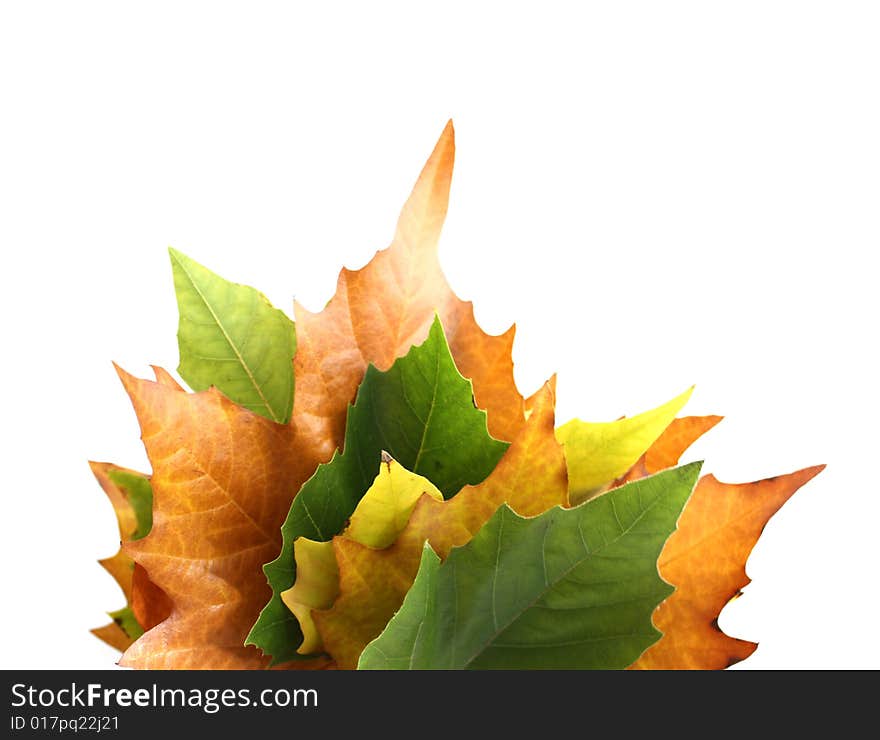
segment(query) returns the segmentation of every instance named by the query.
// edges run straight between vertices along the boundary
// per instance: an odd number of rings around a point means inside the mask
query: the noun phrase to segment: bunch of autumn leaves
[[[159,367],[152,382],[118,371],[139,420],[152,475],[97,462],[91,467],[117,512],[122,547],[103,564],[119,583],[128,601],[96,635],[124,652],[120,665],[141,668],[723,668],[750,655],[756,645],[724,635],[714,620],[748,580],[743,566],[766,521],[821,466],[751,484],[729,485],[699,474],[699,463],[675,467],[687,447],[721,417],[676,417],[691,391],[649,412],[608,423],[569,422],[556,427],[554,378],[525,400],[514,385],[511,351],[514,331],[490,337],[476,324],[471,304],[455,297],[438,266],[437,243],[446,212],[454,155],[452,123],[445,129],[401,214],[393,243],[359,271],[341,271],[335,296],[319,314],[295,306],[296,325],[254,289],[228,282],[173,249],[171,255],[179,309],[180,376],[197,392],[189,393]]]

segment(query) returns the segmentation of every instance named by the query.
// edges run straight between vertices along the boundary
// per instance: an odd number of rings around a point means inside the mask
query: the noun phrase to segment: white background
[[[116,551],[114,515],[85,463],[94,458],[148,470],[135,418],[110,362],[145,376],[150,363],[176,368],[176,311],[166,247],[171,244],[230,279],[256,286],[288,312],[294,296],[315,311],[331,297],[340,266],[360,267],[391,238],[399,209],[448,117],[456,122],[458,155],[441,258],[450,283],[492,333],[517,322],[516,379],[525,394],[559,371],[559,419],[607,420],[652,408],[695,382],[689,413],[722,413],[727,418],[688,454],[726,482],[748,481],[824,462],[829,466],[771,521],[747,566],[754,582],[720,620],[727,632],[762,643],[742,668],[878,668],[877,521],[877,268],[880,179],[880,10],[871,2],[382,3],[4,2],[0,14],[0,241],[2,248],[2,472],[2,667],[112,668],[117,654],[89,634],[123,598],[95,561]]]

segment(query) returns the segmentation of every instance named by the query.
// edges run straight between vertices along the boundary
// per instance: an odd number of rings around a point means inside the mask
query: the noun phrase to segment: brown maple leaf
[[[512,441],[524,421],[524,403],[514,383],[511,351],[515,327],[500,336],[488,336],[475,322],[472,303],[462,301],[452,292],[440,268],[437,249],[440,232],[446,215],[455,151],[454,130],[449,121],[402,210],[391,246],[378,252],[367,265],[358,271],[341,270],[335,295],[320,313],[312,313],[295,303],[297,350],[294,361],[296,382],[293,422],[303,434],[303,452],[316,461],[326,461],[342,443],[347,405],[352,401],[369,362],[386,371],[394,361],[425,338],[436,313],[440,317],[459,372],[472,380],[477,406],[488,411],[489,432],[499,440]]]
[[[280,550],[280,528],[296,490],[313,469],[295,452],[295,427],[277,424],[234,404],[214,389],[198,393],[185,393],[165,374],[157,374],[159,382],[138,379],[118,369],[119,375],[133,403],[152,468],[153,526],[149,536],[125,544],[125,550],[170,599],[170,615],[134,643],[124,654],[120,665],[145,668],[264,668],[268,662],[255,648],[243,646],[245,635],[270,594],[260,568]]]
[[[512,444],[488,478],[478,485],[465,487],[449,501],[440,501],[424,493],[416,505],[405,528],[391,546],[379,551],[342,536],[334,537],[333,544],[339,568],[339,595],[331,609],[311,612],[326,649],[341,668],[355,668],[362,649],[380,633],[401,604],[417,573],[424,543],[428,540],[438,555],[445,558],[452,547],[466,544],[505,501],[520,515],[534,516],[555,505],[566,505],[568,501],[568,483],[562,446],[556,441],[554,430],[555,379],[549,382],[533,397],[531,414]]]
[[[632,667],[638,669],[723,669],[748,657],[757,648],[757,644],[728,636],[718,626],[717,619],[721,611],[750,581],[745,570],[746,560],[769,519],[796,491],[825,467],[820,465],[764,480],[742,484],[725,484],[710,474],[701,478],[683,512],[676,530],[668,540],[658,560],[658,567],[662,577],[676,587],[676,591],[655,609],[653,621],[664,636],[645,652]]]
[[[711,475],[701,477],[682,513],[676,529],[667,541],[658,560],[658,568],[662,577],[676,588],[675,592],[657,607],[653,616],[654,625],[664,634],[660,640],[645,651],[631,669],[723,669],[748,657],[758,647],[755,643],[731,637],[722,632],[717,621],[722,610],[750,581],[745,570],[746,561],[769,519],[796,491],[825,467],[820,465],[769,479],[743,484],[724,484]],[[676,465],[683,452],[698,438],[721,420],[718,416],[677,418],[639,461],[615,485],[638,479]]]

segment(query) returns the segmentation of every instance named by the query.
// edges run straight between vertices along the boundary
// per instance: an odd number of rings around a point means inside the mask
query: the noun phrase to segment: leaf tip
[[[135,377],[126,371],[114,361],[112,361],[113,366],[124,387],[128,390],[135,381]]]
[[[445,201],[448,196],[448,188],[455,156],[455,132],[451,117],[447,122],[420,176],[420,181],[428,180],[432,181],[439,175],[441,180],[446,182],[445,187],[440,189],[445,193],[441,199],[443,205],[442,210],[445,215]]]
[[[173,269],[187,260],[186,256],[183,253],[171,246],[167,246],[170,261]]]
[[[157,383],[179,391],[184,391],[183,387],[173,378],[170,373],[160,366],[156,365],[150,365]]]
[[[430,330],[431,333],[435,332],[439,332],[444,335],[445,340],[445,334],[439,311],[435,309],[433,318]]]
[[[426,540],[423,545],[422,550],[422,562],[428,561],[434,563],[440,563],[440,557],[433,548],[428,540]],[[506,504],[502,505],[506,507]]]
[[[655,476],[668,474],[673,475],[678,475],[680,480],[688,484],[689,490],[688,496],[692,495],[700,479],[700,474],[705,461],[702,460],[692,462],[673,468],[668,469],[655,474]],[[711,473],[706,475],[707,478],[712,477]]]

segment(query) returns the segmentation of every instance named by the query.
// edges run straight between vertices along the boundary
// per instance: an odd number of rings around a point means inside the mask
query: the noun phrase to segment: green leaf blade
[[[238,404],[279,423],[288,423],[292,412],[294,393],[293,357],[296,350],[295,325],[283,312],[273,307],[263,294],[253,288],[228,281],[176,250],[169,249],[179,312],[178,340],[180,355],[179,374],[195,391],[204,390],[213,385]]]
[[[488,476],[509,445],[489,436],[485,412],[475,408],[471,383],[460,375],[454,363],[441,324],[436,319],[424,343],[417,346],[383,373],[370,365],[358,392],[354,405],[349,407],[343,453],[336,452],[330,462],[322,464],[298,492],[282,529],[283,543],[279,557],[263,568],[274,594],[248,636],[246,644],[254,644],[273,657],[273,664],[303,657],[296,652],[303,638],[298,623],[279,596],[295,582],[294,540],[300,537],[326,542],[341,531],[375,478],[383,450],[408,469],[431,480],[447,499],[467,484],[477,484]]]
[[[650,619],[654,609],[674,590],[660,578],[655,562],[695,484],[701,464],[696,463],[636,481],[572,509],[555,508],[529,520],[518,516],[505,504],[466,546],[454,549],[442,566],[423,555],[422,567],[403,605],[382,634],[362,652],[359,669],[407,667],[424,669],[624,669],[661,636]]]

